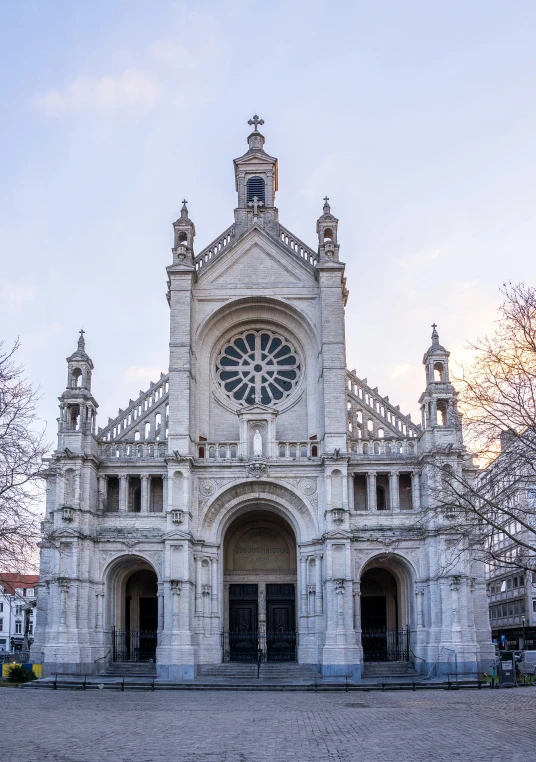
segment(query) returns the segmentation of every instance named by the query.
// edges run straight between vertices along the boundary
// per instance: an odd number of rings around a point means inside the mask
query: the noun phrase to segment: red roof
[[[27,575],[16,573],[0,572],[0,586],[4,588],[5,592],[9,594],[15,594],[15,588],[33,588],[39,582],[39,575]]]

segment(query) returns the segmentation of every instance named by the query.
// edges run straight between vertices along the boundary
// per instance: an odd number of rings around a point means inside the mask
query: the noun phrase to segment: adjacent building
[[[39,575],[26,575],[14,573],[0,572],[0,652],[9,652],[23,650],[26,637],[28,645],[33,641],[34,633],[36,596],[36,591],[39,580]]]
[[[100,673],[110,661],[154,661],[160,677],[189,680],[206,665],[255,659],[299,661],[325,675],[347,675],[358,680],[370,661],[405,661],[421,672],[453,670],[453,651],[461,672],[475,673],[488,666],[493,657],[483,565],[475,559],[451,568],[443,563],[449,538],[431,507],[437,463],[472,468],[464,450],[454,388],[449,381],[449,352],[441,345],[435,325],[423,362],[422,420],[417,424],[346,364],[344,309],[348,295],[344,265],[339,256],[338,223],[327,198],[316,224],[317,244],[313,249],[280,223],[275,198],[278,187],[278,160],[266,153],[256,116],[245,153],[234,161],[236,204],[233,223],[198,254],[195,250],[196,231],[185,200],[176,223],[167,280],[170,314],[169,369],[103,427],[96,428],[97,403],[92,393],[93,367],[82,331],[76,349],[67,359],[65,388],[60,397],[58,447],[49,463],[46,516],[43,527],[37,632],[31,656],[50,672]],[[358,330],[366,330],[366,314]]]

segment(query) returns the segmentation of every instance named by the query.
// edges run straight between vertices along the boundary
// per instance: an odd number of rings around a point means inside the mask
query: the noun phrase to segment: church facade
[[[173,258],[167,270],[170,317],[169,371],[102,428],[96,429],[97,403],[91,392],[93,366],[81,331],[76,351],[67,358],[67,383],[60,399],[58,446],[47,466],[47,506],[43,529],[36,635],[31,658],[43,660],[47,672],[101,674],[112,661],[153,661],[160,678],[192,679],[208,665],[237,661],[296,661],[326,675],[360,679],[368,662],[405,662],[421,673],[453,672],[454,651],[460,672],[475,673],[487,666],[493,655],[483,568],[462,554],[455,568],[443,563],[451,537],[431,507],[438,463],[461,469],[473,468],[464,451],[454,388],[449,382],[448,353],[440,344],[435,326],[424,360],[422,419],[418,425],[346,367],[344,309],[348,294],[337,238],[338,223],[326,198],[316,229],[319,244],[313,250],[280,224],[275,199],[278,183],[277,160],[266,153],[259,118],[254,116],[246,153],[234,161],[237,201],[233,225],[197,255],[194,250],[195,229],[185,202],[174,226]]]

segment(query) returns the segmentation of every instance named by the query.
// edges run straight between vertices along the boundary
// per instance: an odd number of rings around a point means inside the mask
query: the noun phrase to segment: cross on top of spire
[[[84,334],[85,333],[84,329],[81,329],[79,333],[80,333],[80,337],[78,341],[78,349],[83,350],[85,349],[85,345]]]
[[[439,338],[437,330],[437,324],[434,322],[431,327],[433,328],[432,336],[431,336],[433,344],[439,344]]]
[[[252,119],[248,120],[248,125],[254,125],[254,131],[258,131],[258,125],[262,125],[264,124],[264,120],[259,118],[258,115],[255,114]]]

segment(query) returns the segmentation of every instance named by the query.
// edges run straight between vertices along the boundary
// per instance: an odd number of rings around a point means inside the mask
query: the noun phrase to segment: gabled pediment
[[[295,254],[275,238],[257,226],[253,226],[235,242],[231,243],[219,256],[203,268],[199,274],[198,285],[203,288],[214,286],[220,287],[261,288],[291,288],[316,285],[315,272],[311,265]]]

